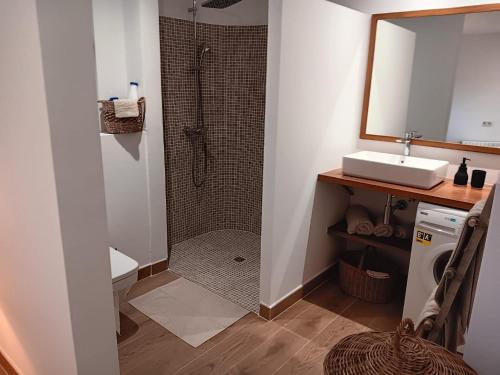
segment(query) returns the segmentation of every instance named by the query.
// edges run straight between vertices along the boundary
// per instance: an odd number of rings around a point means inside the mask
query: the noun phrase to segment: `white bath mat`
[[[133,306],[153,320],[192,346],[197,347],[230,326],[249,312],[241,307],[209,291],[198,285],[183,278],[179,278],[172,282],[136,298],[128,302]]]

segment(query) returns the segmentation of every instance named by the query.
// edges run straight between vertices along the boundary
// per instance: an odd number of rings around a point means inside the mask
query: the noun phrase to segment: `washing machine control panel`
[[[415,240],[419,240],[428,241],[429,239],[425,233],[432,232],[453,236],[458,236],[460,233],[467,214],[465,211],[459,212],[456,210],[449,209],[442,207],[436,210],[436,206],[428,207],[421,204],[417,212],[415,227]],[[424,230],[419,231],[419,227]]]

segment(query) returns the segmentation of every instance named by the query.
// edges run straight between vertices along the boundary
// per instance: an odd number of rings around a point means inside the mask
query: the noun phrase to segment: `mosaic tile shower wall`
[[[195,121],[195,75],[192,70],[194,62],[193,39],[193,22],[165,17],[160,17],[161,65],[167,187],[167,209],[170,246],[192,237],[215,230],[230,229],[244,230],[260,235],[261,221],[266,67],[267,41],[267,26],[234,26],[198,24],[198,40],[210,46],[210,51],[205,57],[202,74],[203,102],[208,149],[208,172],[204,187],[197,188],[192,184],[191,173],[192,147],[183,130],[186,126],[193,126]]]

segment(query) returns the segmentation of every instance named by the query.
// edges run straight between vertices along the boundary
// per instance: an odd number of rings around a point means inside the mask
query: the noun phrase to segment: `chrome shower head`
[[[208,0],[203,3],[202,2],[202,7],[209,8],[223,9],[231,6],[243,0]]]

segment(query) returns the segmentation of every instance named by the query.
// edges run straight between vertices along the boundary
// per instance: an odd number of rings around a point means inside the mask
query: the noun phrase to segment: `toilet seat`
[[[113,295],[115,316],[115,324],[116,330],[120,335],[120,322],[119,309],[120,303],[126,299],[127,294],[130,289],[138,280],[138,270],[139,266],[137,262],[133,259],[120,252],[115,249],[110,247],[109,249],[110,253],[110,257],[112,280]]]
[[[123,281],[129,277],[133,279],[135,277],[139,267],[138,263],[133,259],[118,251],[111,247],[109,248],[110,254],[112,281],[113,284]]]

